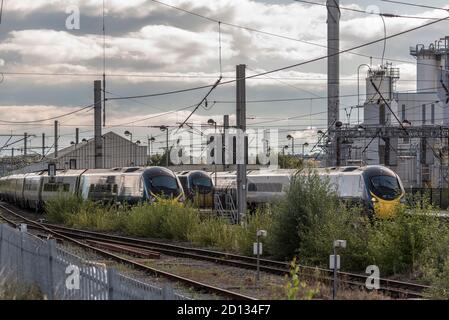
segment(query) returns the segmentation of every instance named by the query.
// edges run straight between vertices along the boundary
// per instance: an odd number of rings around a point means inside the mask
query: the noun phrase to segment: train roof
[[[179,171],[174,173],[179,176],[184,176],[197,175],[205,175],[210,176],[211,172],[207,172],[202,170],[190,170],[186,171]]]
[[[381,165],[370,165],[362,167],[354,166],[333,167],[319,168],[313,168],[312,170],[316,171],[320,175],[328,175],[351,176],[359,175],[365,173],[369,175],[383,175],[381,174],[395,175],[394,171],[388,168]],[[259,170],[247,170],[247,176],[253,176],[266,175],[275,176],[277,175],[282,176],[287,175],[292,176],[299,171],[295,169],[263,169]],[[235,171],[227,171],[223,172],[218,172],[217,176],[223,177],[230,176],[234,176],[238,173]],[[307,173],[307,170],[303,170],[302,173]]]
[[[144,173],[146,173],[154,175],[176,175],[172,170],[165,167],[162,167],[157,166],[153,167],[149,167],[145,168]]]

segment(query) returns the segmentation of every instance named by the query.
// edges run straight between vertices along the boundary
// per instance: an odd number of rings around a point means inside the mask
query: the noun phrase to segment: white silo
[[[426,49],[424,45],[418,44],[415,48],[411,48],[411,55],[415,56],[417,60],[417,92],[436,92],[439,86],[441,74],[441,55],[438,54],[437,49],[434,44],[430,44]]]

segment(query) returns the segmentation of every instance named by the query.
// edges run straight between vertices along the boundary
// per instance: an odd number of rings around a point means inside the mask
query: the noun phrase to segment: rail
[[[41,224],[45,227],[65,236],[82,240],[105,241],[114,244],[148,250],[153,250],[167,255],[188,258],[203,261],[207,261],[219,264],[254,270],[257,268],[257,259],[253,257],[212,250],[169,244],[162,242],[103,233],[94,231],[90,231],[70,228],[52,224]],[[380,278],[379,281],[380,287],[378,290],[395,297],[408,298],[422,298],[424,291],[432,287],[420,284]],[[324,268],[300,265],[300,271],[303,277],[325,280],[332,284],[333,278],[333,270]],[[290,270],[288,262],[278,261],[266,259],[260,259],[260,270],[267,273],[281,275],[289,274]],[[365,284],[368,278],[368,275],[338,271],[339,283],[352,287],[365,288]],[[0,208],[5,208],[2,204]]]

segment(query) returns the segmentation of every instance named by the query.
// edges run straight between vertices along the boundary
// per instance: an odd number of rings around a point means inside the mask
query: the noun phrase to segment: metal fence
[[[24,230],[20,231],[5,224],[0,224],[0,276],[2,280],[17,283],[21,285],[37,285],[46,298],[52,300],[58,299],[69,300],[184,300],[188,298],[174,292],[170,286],[158,287],[123,275],[101,263],[86,260],[57,246],[55,240],[43,240],[28,233]]]
[[[411,204],[417,204],[421,203],[424,198],[428,199],[433,206],[442,210],[449,210],[449,188],[409,188],[404,191],[406,191],[406,197],[407,201]]]

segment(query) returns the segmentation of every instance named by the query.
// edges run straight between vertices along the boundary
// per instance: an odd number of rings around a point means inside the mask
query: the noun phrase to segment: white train
[[[350,167],[337,167],[316,169],[317,174],[323,179],[328,179],[332,188],[336,191],[340,198],[350,202],[363,204],[370,215],[375,214],[378,216],[389,216],[400,202],[405,193],[402,183],[398,175],[391,170],[383,166],[374,166],[356,167],[352,166]],[[247,172],[247,196],[249,208],[253,209],[265,203],[275,202],[283,198],[289,186],[297,171],[288,169],[281,169],[277,170],[251,170]],[[231,193],[236,199],[236,171],[217,173],[217,179],[216,190],[223,193]],[[299,173],[304,175],[306,171]]]
[[[38,210],[42,209],[45,202],[62,194],[78,195],[87,200],[110,202],[119,202],[133,204],[142,201],[148,201],[152,202],[162,197],[170,197],[184,202],[184,191],[178,178],[171,170],[161,167],[133,167],[129,168],[100,169],[78,170],[57,170],[55,177],[50,177],[47,170],[34,173],[13,175],[0,178],[0,199],[24,207]]]

